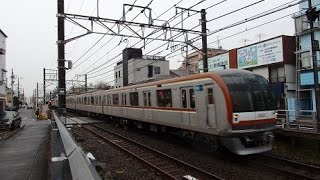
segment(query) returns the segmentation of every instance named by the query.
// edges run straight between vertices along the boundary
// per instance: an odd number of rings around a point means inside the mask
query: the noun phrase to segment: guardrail
[[[69,132],[69,131],[63,124],[60,119],[54,111],[54,117],[61,139],[64,149],[65,154],[65,158],[63,158],[68,160],[69,166],[71,173],[72,179],[81,180],[96,180],[101,179],[93,166],[90,161],[87,157],[83,152],[81,148],[77,145]],[[57,179],[54,177],[50,178],[53,179]],[[63,159],[61,157],[57,159]]]
[[[293,110],[277,110],[277,124],[281,126],[283,128],[291,129],[304,130],[312,131],[316,132],[318,127],[318,123],[316,117],[316,112],[311,110],[297,110],[299,111]]]

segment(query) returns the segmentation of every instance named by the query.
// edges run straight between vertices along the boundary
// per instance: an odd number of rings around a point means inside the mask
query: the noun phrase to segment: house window
[[[160,72],[160,67],[154,67],[154,73],[156,74],[160,74],[161,70]]]
[[[6,51],[4,49],[0,48],[0,54],[6,55],[5,54]]]
[[[153,77],[153,66],[150,66],[149,64],[148,69],[148,75],[149,79],[151,77]]]
[[[270,83],[281,83],[286,82],[285,73],[284,67],[282,66],[280,67],[272,67],[270,68],[270,72],[269,79]]]

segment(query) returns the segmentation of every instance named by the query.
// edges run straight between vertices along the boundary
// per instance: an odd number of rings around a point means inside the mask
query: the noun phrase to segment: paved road
[[[23,109],[20,111],[20,115],[22,118],[22,125],[26,125],[25,128],[20,131],[5,141],[0,141],[0,180],[13,180],[40,179],[48,179],[48,164],[50,145],[49,140],[50,128],[50,124],[48,120],[42,121],[35,120],[33,110],[27,109]]]

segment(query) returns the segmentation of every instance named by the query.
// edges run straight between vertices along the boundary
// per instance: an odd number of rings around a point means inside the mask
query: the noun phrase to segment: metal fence
[[[317,132],[318,125],[317,127],[317,125],[316,112],[311,110],[297,110],[299,111],[293,110],[277,110],[277,125],[281,127],[281,128],[292,129],[307,131]]]

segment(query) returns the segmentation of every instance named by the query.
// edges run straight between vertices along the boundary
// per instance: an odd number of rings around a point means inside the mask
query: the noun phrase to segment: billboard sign
[[[282,37],[266,41],[239,49],[237,51],[237,56],[238,68],[241,69],[247,68],[264,65],[280,62],[283,62],[283,46]]]
[[[229,69],[229,53],[225,53],[220,55],[219,55],[209,58],[208,59],[208,71],[214,71],[224,69]],[[199,72],[203,72],[203,60],[199,60],[201,61],[198,61],[198,68]]]

